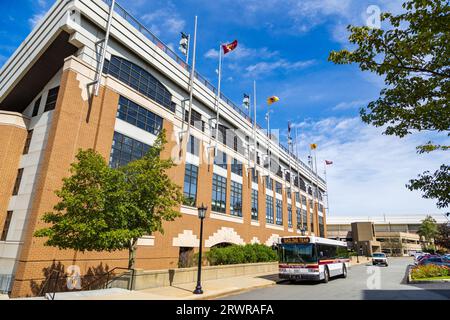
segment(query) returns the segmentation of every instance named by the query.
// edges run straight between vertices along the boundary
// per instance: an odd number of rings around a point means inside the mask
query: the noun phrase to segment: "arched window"
[[[147,71],[133,63],[117,56],[112,56],[110,61],[106,60],[105,61],[104,73],[109,74],[114,77],[132,87],[151,99],[155,101],[171,111],[175,113],[175,105],[171,100],[171,94],[163,84]]]

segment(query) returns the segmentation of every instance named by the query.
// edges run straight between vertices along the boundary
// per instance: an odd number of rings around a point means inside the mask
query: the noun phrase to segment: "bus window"
[[[317,262],[317,257],[315,253],[315,245],[309,243],[307,244],[281,244],[279,249],[280,257],[280,262],[289,263],[313,263]]]

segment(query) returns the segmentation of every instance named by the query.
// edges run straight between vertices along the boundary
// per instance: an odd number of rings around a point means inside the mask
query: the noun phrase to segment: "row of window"
[[[55,109],[57,98],[59,91],[59,86],[58,86],[54,88],[53,88],[48,91],[47,98],[44,108],[44,112],[50,111]],[[41,101],[41,97],[40,97],[35,101],[32,112],[32,117],[36,116],[38,114]]]

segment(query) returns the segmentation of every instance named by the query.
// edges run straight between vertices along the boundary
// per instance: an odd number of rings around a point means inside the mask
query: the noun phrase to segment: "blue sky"
[[[436,170],[440,164],[449,161],[442,152],[431,155],[416,155],[415,146],[431,139],[442,140],[446,137],[421,134],[402,139],[380,135],[382,130],[364,125],[359,118],[359,108],[376,98],[383,85],[383,80],[375,75],[361,72],[356,66],[337,66],[327,61],[329,51],[348,47],[345,27],[349,24],[364,25],[369,17],[367,10],[370,5],[376,5],[383,11],[400,12],[402,1],[394,0],[229,0],[206,1],[202,0],[168,1],[158,0],[120,0],[120,4],[133,14],[168,45],[177,49],[180,31],[192,33],[194,16],[198,14],[197,69],[216,85],[217,51],[220,43],[236,39],[240,42],[236,50],[225,57],[223,73],[223,93],[240,105],[243,92],[251,93],[253,80],[257,80],[258,122],[264,127],[265,99],[271,95],[279,95],[280,101],[274,105],[271,117],[271,127],[280,129],[281,141],[285,139],[287,121],[292,121],[299,132],[298,144],[301,158],[306,159],[308,143],[318,142],[318,160],[321,174],[325,158],[335,162],[327,171],[330,195],[330,210],[332,215],[374,216],[384,214],[413,214],[439,212],[434,205],[434,201],[421,199],[420,193],[407,191],[404,184],[423,170]],[[0,23],[0,66],[4,63],[52,4],[51,0],[20,0],[14,1],[0,0],[2,16]]]

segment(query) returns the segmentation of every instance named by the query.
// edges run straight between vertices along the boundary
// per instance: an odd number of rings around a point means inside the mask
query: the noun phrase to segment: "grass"
[[[417,281],[421,281],[438,280],[443,280],[445,279],[450,280],[450,276],[443,276],[439,277],[435,277],[419,278],[412,278],[412,280]]]

